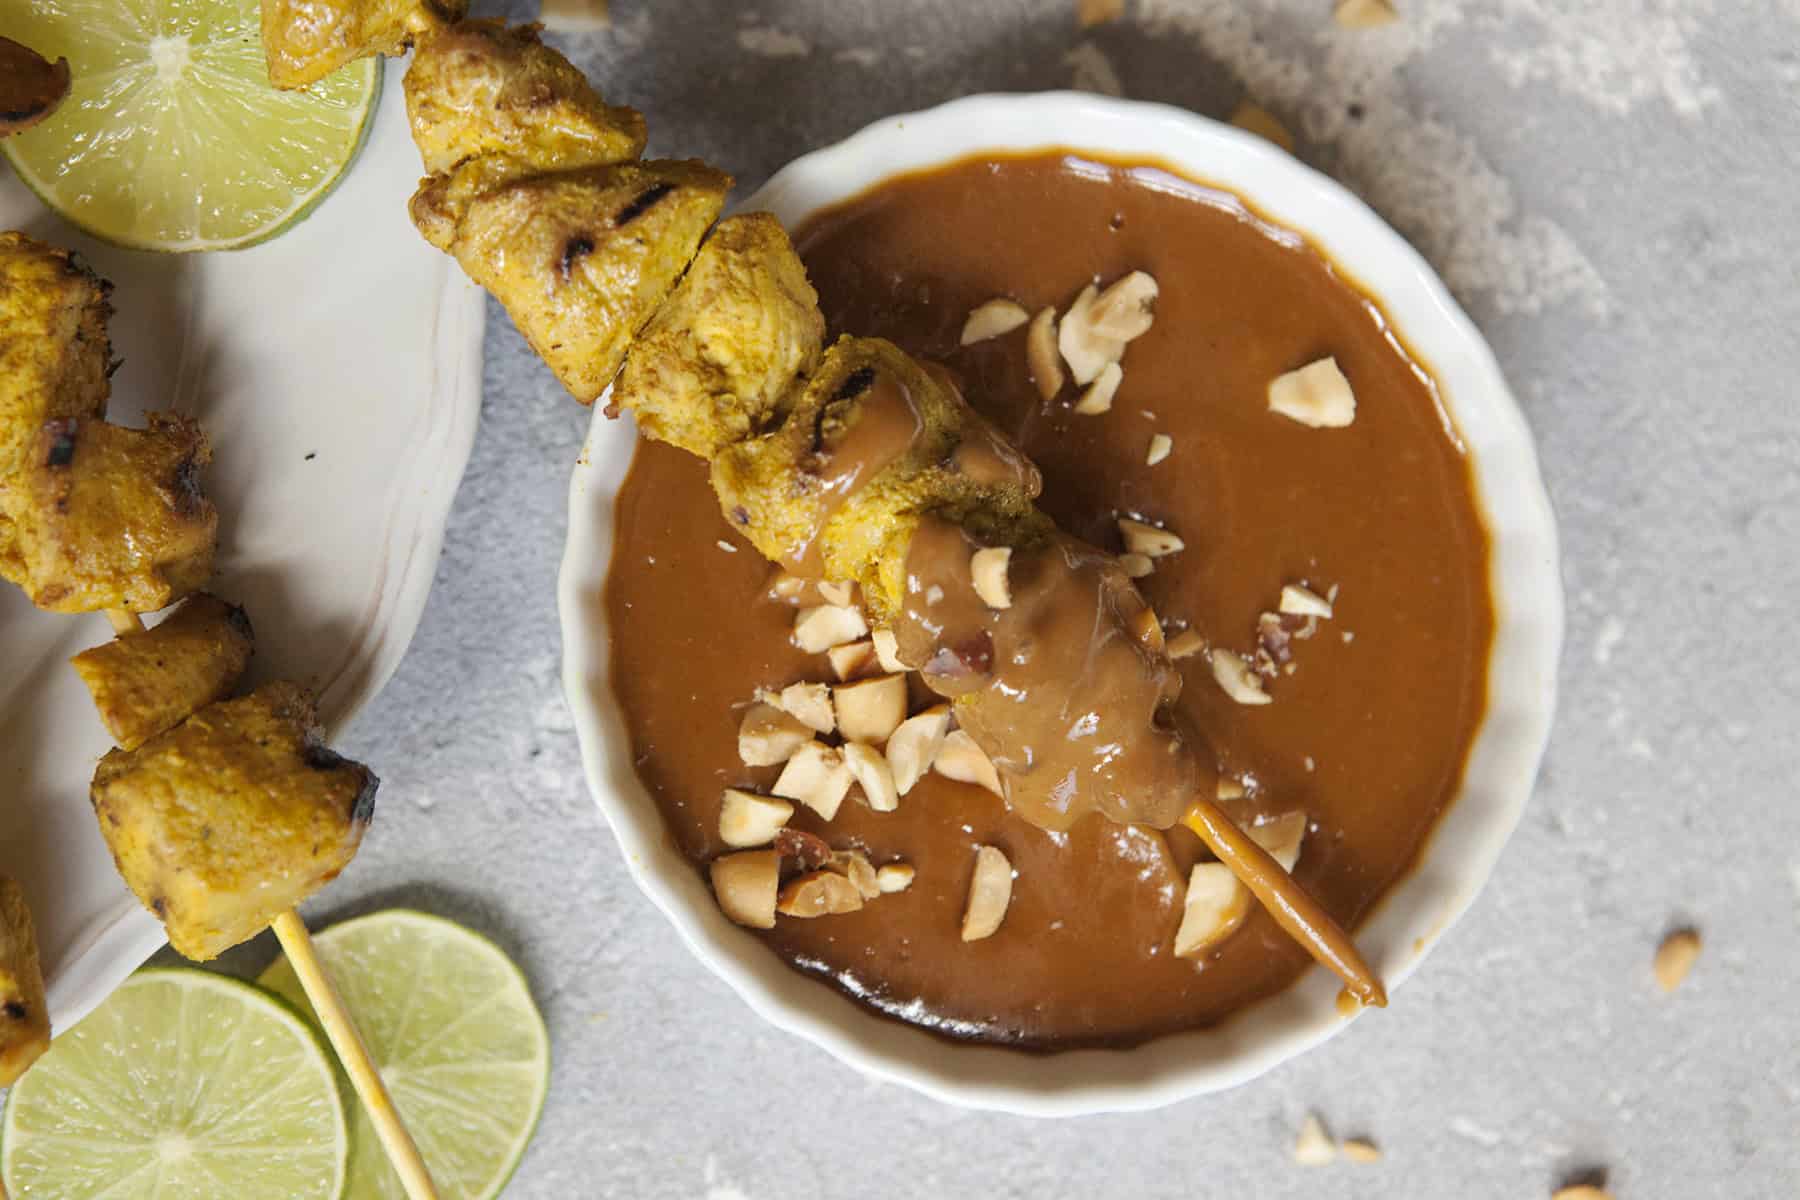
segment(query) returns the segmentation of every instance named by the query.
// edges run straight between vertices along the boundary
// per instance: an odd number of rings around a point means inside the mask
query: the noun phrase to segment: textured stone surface
[[[919,1196],[1535,1197],[1585,1168],[1606,1168],[1619,1197],[1788,1197],[1800,1191],[1800,761],[1790,724],[1800,708],[1800,662],[1788,627],[1800,589],[1800,272],[1800,5],[1791,0],[1397,0],[1403,23],[1372,34],[1337,31],[1326,0],[1134,0],[1123,23],[1079,31],[1073,2],[615,0],[612,32],[557,40],[616,98],[650,114],[652,153],[701,154],[738,174],[742,196],[786,160],[882,116],[981,90],[1105,87],[1222,117],[1250,93],[1300,133],[1300,155],[1355,187],[1432,258],[1492,341],[1534,425],[1562,523],[1570,621],[1560,718],[1539,791],[1487,892],[1389,1011],[1254,1085],[1155,1114],[1050,1124],[961,1113],[861,1078],[813,1048],[764,1025],[693,960],[635,887],[586,793],[560,687],[554,585],[565,525],[565,485],[587,421],[491,305],[483,423],[423,625],[400,672],[345,742],[384,775],[381,812],[358,861],[308,914],[316,922],[394,902],[423,905],[492,933],[524,964],[552,1030],[556,1070],[542,1129],[507,1195],[775,1200],[796,1195]],[[1340,1134],[1368,1134],[1386,1153],[1378,1165],[1295,1166],[1290,1140],[1310,1109]],[[1707,948],[1683,990],[1665,997],[1651,978],[1652,951],[1668,927],[1702,928]]]

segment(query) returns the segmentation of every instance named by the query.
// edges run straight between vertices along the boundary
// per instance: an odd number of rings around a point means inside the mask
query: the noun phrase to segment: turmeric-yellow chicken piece
[[[797,378],[812,373],[818,362],[825,324],[803,266],[780,222],[768,213],[752,213],[727,218],[714,227],[680,283],[633,344],[612,392],[612,403],[631,411],[643,433],[709,459],[725,446],[762,431]]]
[[[500,300],[532,346],[579,401],[592,404],[616,374],[631,340],[657,309],[694,256],[704,234],[719,213],[732,180],[728,175],[696,161],[646,161],[564,172],[516,181],[473,199],[459,222],[450,249],[465,271]]]
[[[43,979],[32,920],[19,885],[10,878],[0,877],[0,1087],[10,1087],[50,1045],[50,1026]]]
[[[934,511],[981,531],[989,544],[1024,545],[1054,528],[1032,505],[1042,483],[1036,468],[1003,443],[947,380],[884,339],[844,337],[826,351],[816,372],[773,431],[721,448],[712,460],[711,481],[727,519],[766,557],[833,579],[856,580],[877,618],[894,610],[903,594],[904,549],[923,514]],[[854,462],[863,472],[853,480],[827,478]]]
[[[335,877],[354,856],[372,813],[378,780],[366,767],[338,756],[322,744],[313,697],[299,685],[277,681],[239,699],[214,703],[132,751],[114,749],[99,763],[90,797],[119,871],[138,899],[164,922],[172,946],[190,959],[207,960],[253,935]]]
[[[126,634],[72,657],[71,664],[86,686],[105,726],[119,746],[128,751],[176,725],[201,708],[227,696],[243,674],[253,651],[253,630],[243,609],[203,592],[189,598],[172,614],[149,630]]]
[[[0,233],[0,576],[18,582],[22,574],[6,498],[29,445],[45,422],[59,417],[101,417],[106,411],[112,362],[108,332],[110,284],[96,276],[73,252],[48,246],[14,231]]]
[[[416,36],[461,19],[468,7],[467,0],[262,0],[261,26],[270,82],[279,89],[298,89],[314,83],[355,59],[374,54],[401,55]]]
[[[404,87],[411,130],[427,174],[441,174],[474,157],[501,154],[518,163],[520,175],[629,161],[641,155],[647,134],[643,116],[632,108],[607,106],[583,73],[560,54],[541,43],[536,25],[509,27],[499,21],[465,21],[422,41],[405,76]]]
[[[21,585],[37,606],[60,613],[116,609],[156,611],[203,586],[211,573],[219,515],[200,489],[196,472],[210,460],[209,443],[196,423],[183,415],[151,413],[147,430],[134,430],[98,420],[63,418],[46,423],[33,439],[6,498],[13,526]]]

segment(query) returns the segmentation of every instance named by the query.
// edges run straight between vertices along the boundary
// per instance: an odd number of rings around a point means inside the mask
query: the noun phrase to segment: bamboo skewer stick
[[[438,1193],[414,1141],[400,1117],[361,1036],[318,957],[306,927],[294,910],[280,914],[271,926],[373,1124],[389,1160],[401,1180],[409,1200],[437,1200]],[[121,637],[143,632],[145,627],[137,613],[111,608],[104,613],[117,634]]]
[[[1333,918],[1212,800],[1196,796],[1182,820],[1196,834],[1266,908],[1285,932],[1343,981],[1347,990],[1366,1006],[1385,1007],[1387,1000],[1384,986],[1359,953],[1354,943]]]
[[[289,961],[376,1130],[390,1163],[400,1178],[410,1200],[437,1200],[438,1194],[415,1143],[401,1119],[353,1021],[315,952],[308,930],[295,911],[288,910],[277,917],[271,925]]]

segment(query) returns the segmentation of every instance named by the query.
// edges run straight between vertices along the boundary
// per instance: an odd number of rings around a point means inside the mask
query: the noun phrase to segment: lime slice
[[[446,920],[407,910],[388,910],[335,925],[314,938],[318,954],[335,981],[444,1200],[485,1200],[498,1194],[511,1175],[536,1126],[548,1085],[548,1038],[519,968],[486,938]],[[402,1187],[360,1105],[352,1105],[348,1200],[404,1200]],[[258,982],[311,1013],[292,969],[284,957],[271,966]]]
[[[0,0],[0,30],[52,60],[67,56],[74,74],[69,97],[39,125],[0,143],[19,175],[52,209],[99,238],[130,247],[168,252],[240,248],[267,239],[300,219],[329,192],[352,163],[371,122],[382,76],[378,59],[359,60],[304,92],[278,92],[267,81],[257,0]]]
[[[13,1200],[37,1197],[79,1200],[230,1196],[237,1200],[333,1200],[344,1188],[347,1152],[346,1125],[331,1061],[318,1035],[290,1009],[248,984],[196,969],[154,969],[137,972],[75,1028],[63,1034],[9,1093],[0,1140],[0,1177]]]

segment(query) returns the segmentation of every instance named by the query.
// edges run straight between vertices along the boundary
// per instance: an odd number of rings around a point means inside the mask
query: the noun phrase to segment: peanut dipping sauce
[[[1302,809],[1311,821],[1294,877],[1349,929],[1411,865],[1458,782],[1483,706],[1492,623],[1486,540],[1464,457],[1427,374],[1408,355],[1377,308],[1299,237],[1259,221],[1232,198],[1151,169],[1052,155],[971,161],[889,182],[818,217],[795,235],[832,331],[884,337],[948,370],[972,405],[1018,444],[1043,474],[1039,505],[1075,538],[1117,552],[1120,514],[1164,524],[1187,543],[1136,585],[1168,627],[1194,626],[1215,646],[1250,653],[1284,583],[1337,590],[1334,617],[1288,647],[1294,670],[1267,683],[1273,704],[1240,707],[1216,685],[1204,654],[1181,660],[1162,686],[1208,780],[1214,767],[1249,789],[1225,807],[1242,822]],[[1208,855],[1185,828],[1158,833],[1088,814],[1061,831],[1054,811],[1025,819],[986,791],[930,774],[885,815],[847,801],[829,824],[801,807],[793,826],[917,869],[914,885],[852,913],[806,920],[785,917],[761,936],[781,958],[881,1011],[947,1035],[1042,1049],[1125,1044],[1218,1021],[1289,984],[1311,961],[1257,907],[1236,934],[1196,961],[1172,956],[1187,870]],[[746,768],[737,760],[737,721],[756,688],[832,678],[826,662],[792,645],[793,608],[765,597],[772,568],[721,516],[701,459],[643,440],[617,502],[615,556],[606,591],[615,679],[638,771],[696,870],[726,849],[716,833],[723,788],[768,789],[780,768]],[[1109,282],[1139,268],[1161,284],[1154,327],[1128,347],[1112,412],[1077,417],[1072,386],[1047,405],[1028,376],[1022,330],[966,348],[957,344],[966,313],[996,295],[1061,312],[1088,281]],[[1357,392],[1357,420],[1345,429],[1311,429],[1266,410],[1271,379],[1332,354]],[[959,932],[977,845],[999,846],[1017,873],[1004,924],[991,939],[963,944]],[[1030,602],[1030,564],[1014,564],[1015,605]],[[1166,461],[1145,465],[1154,433],[1174,440]],[[927,522],[911,553],[938,539],[963,535]],[[1087,645],[1085,634],[1052,647],[1065,660]],[[939,548],[945,563],[967,563],[963,547]],[[1079,567],[1101,579],[1113,566],[1101,559]],[[930,696],[915,677],[915,712]]]

